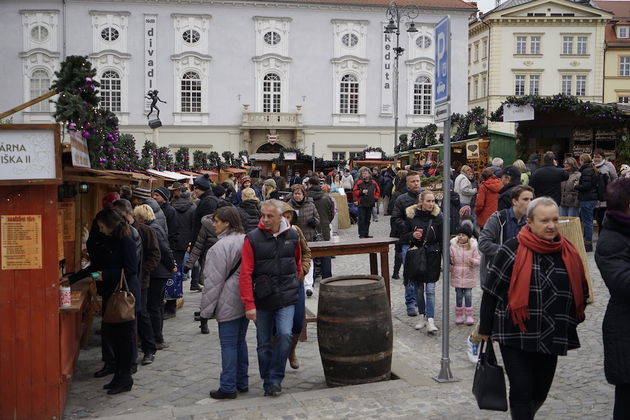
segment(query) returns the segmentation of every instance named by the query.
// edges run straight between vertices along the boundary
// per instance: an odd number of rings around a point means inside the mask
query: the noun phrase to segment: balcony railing
[[[255,112],[249,112],[245,109],[242,114],[242,126],[254,128],[256,127],[265,128],[298,128],[303,126],[303,116],[300,112],[294,113],[277,113]]]

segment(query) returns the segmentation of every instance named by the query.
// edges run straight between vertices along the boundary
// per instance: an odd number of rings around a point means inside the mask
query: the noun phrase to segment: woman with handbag
[[[322,234],[319,228],[320,224],[320,215],[313,199],[308,195],[305,187],[301,184],[294,184],[292,187],[292,193],[288,203],[296,211],[297,218],[294,222],[301,230],[307,241],[312,241],[323,240]],[[304,279],[304,286],[307,297],[313,296],[313,290],[315,271],[315,264],[311,264],[310,270]]]
[[[131,310],[134,315],[141,310],[140,285],[138,275],[140,263],[138,258],[137,245],[132,236],[132,228],[118,211],[110,208],[97,213],[95,220],[101,233],[107,237],[106,262],[98,280],[102,281],[102,305],[104,312],[104,318],[103,322],[107,324],[107,330],[110,332],[116,367],[114,378],[107,384],[103,388],[108,390],[108,394],[115,394],[130,391],[133,385],[132,372],[132,365],[136,352],[136,321],[134,316],[129,321],[110,323],[105,321],[108,312],[119,310],[127,311]],[[123,291],[126,282],[127,291],[132,293],[135,300],[132,308],[109,308],[110,301],[115,302],[112,298],[121,283]],[[129,299],[126,304],[131,304]]]
[[[405,285],[414,284],[417,293],[418,313],[425,316],[416,324],[415,329],[419,330],[427,326],[427,334],[434,334],[439,330],[434,322],[435,302],[435,284],[439,279],[441,270],[442,256],[441,250],[442,244],[442,232],[443,216],[439,207],[435,202],[435,194],[429,190],[424,190],[419,195],[418,204],[407,207],[405,213],[406,232],[401,233],[400,239],[402,246]]]
[[[558,356],[580,347],[576,325],[585,320],[584,312],[588,291],[583,263],[574,246],[558,232],[559,208],[555,201],[548,197],[541,197],[532,201],[527,207],[526,224],[515,238],[504,243],[494,258],[485,282],[482,286],[484,292],[480,310],[479,336],[484,340],[491,339],[499,343],[510,385],[509,398],[512,419],[531,420],[546,399],[554,377]]]
[[[210,391],[210,397],[214,399],[235,399],[239,392],[248,392],[248,351],[245,339],[248,327],[249,321],[245,316],[245,311],[240,295],[239,283],[241,254],[245,236],[238,210],[234,206],[218,208],[212,217],[215,230],[218,236],[218,240],[207,252],[204,267],[204,285],[200,308],[200,316],[205,319],[217,319],[221,349],[222,369],[220,376],[220,385],[218,389]]]

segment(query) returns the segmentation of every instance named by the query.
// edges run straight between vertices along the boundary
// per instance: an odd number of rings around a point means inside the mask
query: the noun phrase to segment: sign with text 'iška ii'
[[[156,89],[156,67],[157,63],[156,59],[157,45],[157,15],[153,14],[144,14],[144,65],[145,75],[144,73],[145,86],[144,91],[147,92]],[[145,99],[145,111],[150,111],[151,99]]]
[[[53,130],[1,130],[0,135],[0,180],[4,181],[13,180],[53,180],[57,178],[57,157],[55,147],[55,136]]]

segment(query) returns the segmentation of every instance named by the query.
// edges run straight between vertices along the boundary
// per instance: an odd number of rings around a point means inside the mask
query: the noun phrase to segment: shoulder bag
[[[427,246],[426,246],[428,237],[432,224],[433,219],[430,219],[423,242],[420,246],[411,247],[407,252],[403,269],[403,276],[405,285],[412,284],[419,284],[425,282],[424,278],[427,276],[428,266],[428,255]]]
[[[102,321],[106,323],[121,323],[131,321],[135,319],[135,298],[129,289],[124,272],[124,269],[121,269],[121,275],[120,280],[108,301],[103,316]]]
[[[482,340],[479,350],[480,354],[475,371],[472,390],[480,409],[499,411],[507,411],[508,407],[506,393],[506,387],[504,374],[502,366],[498,365],[491,340]]]

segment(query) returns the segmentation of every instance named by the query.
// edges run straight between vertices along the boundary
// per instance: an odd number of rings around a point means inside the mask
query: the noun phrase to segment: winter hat
[[[630,165],[626,164],[622,164],[620,168],[620,173],[623,177],[624,176],[628,173],[630,173]]]
[[[521,173],[519,169],[514,166],[508,166],[502,169],[501,169],[494,174],[498,177],[505,175],[506,175],[510,176],[512,180],[519,179],[520,179],[521,175]]]
[[[163,187],[158,187],[154,189],[154,193],[156,193],[160,195],[165,201],[168,201],[170,198],[171,194],[169,190],[167,188]]]
[[[168,189],[172,191],[175,190],[181,190],[183,186],[181,183],[176,181],[176,182],[173,183]]]
[[[258,197],[256,197],[255,191],[251,188],[246,188],[242,190],[242,200],[254,200],[258,201]]]
[[[208,191],[211,187],[211,184],[209,178],[209,174],[204,174],[195,178],[193,183],[194,187],[204,191]]]
[[[251,183],[251,178],[249,176],[245,175],[246,176],[242,176],[239,180],[239,184],[242,186],[246,181],[250,181]]]
[[[466,223],[464,224],[462,224],[457,230],[457,234],[463,234],[467,236],[468,238],[472,238],[473,234],[473,230],[470,224]]]
[[[275,180],[271,178],[265,180],[263,184],[265,186],[271,186],[275,189],[277,189],[277,185]]]
[[[137,198],[142,200],[146,200],[151,198],[151,194],[149,189],[138,187],[133,190],[132,196],[133,198]]]
[[[120,199],[120,197],[119,193],[115,192],[109,192],[109,193],[105,195],[102,199],[102,207],[105,208],[110,207],[111,204]]]
[[[224,195],[226,191],[225,188],[220,185],[215,185],[217,186],[212,187],[213,194],[217,197],[220,197]]]

